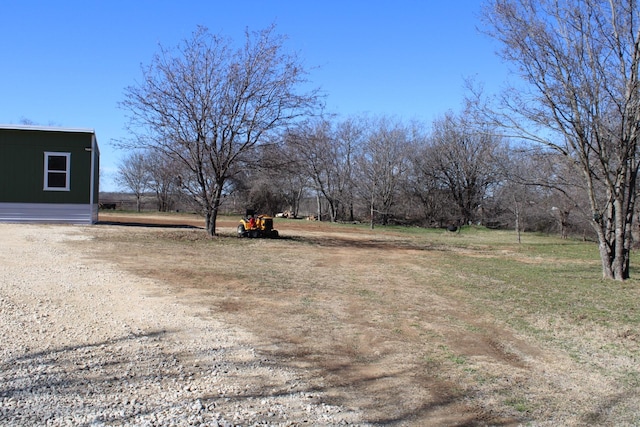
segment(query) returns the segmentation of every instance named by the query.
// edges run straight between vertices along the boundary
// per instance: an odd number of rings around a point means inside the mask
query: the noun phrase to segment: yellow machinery
[[[278,231],[273,229],[273,218],[265,215],[257,215],[256,217],[254,210],[246,210],[246,216],[240,220],[240,223],[237,228],[238,237],[265,238],[278,238]]]

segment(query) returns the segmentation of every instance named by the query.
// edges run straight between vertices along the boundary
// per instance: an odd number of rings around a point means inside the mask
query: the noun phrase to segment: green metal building
[[[98,221],[99,169],[99,151],[94,130],[10,125],[0,125],[0,222],[33,222],[56,223],[91,224]]]

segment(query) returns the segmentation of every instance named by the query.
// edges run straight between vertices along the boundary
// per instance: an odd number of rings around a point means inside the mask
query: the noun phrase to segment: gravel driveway
[[[324,403],[322,394],[305,386],[302,374],[257,354],[249,334],[213,318],[210,314],[176,299],[163,284],[132,276],[111,265],[91,260],[67,242],[86,238],[84,226],[0,224],[0,426],[61,425],[205,425],[324,425],[363,424],[359,413]]]

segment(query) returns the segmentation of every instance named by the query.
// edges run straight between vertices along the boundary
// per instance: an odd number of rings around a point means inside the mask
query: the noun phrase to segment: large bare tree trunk
[[[640,136],[640,82],[638,76],[640,61],[640,10],[636,0],[492,0],[485,16],[492,29],[489,33],[503,44],[502,56],[515,64],[524,83],[500,98],[500,109],[484,108],[478,110],[513,136],[549,147],[564,155],[568,163],[574,165],[584,178],[591,206],[592,225],[598,236],[604,278],[622,280],[629,278],[629,257],[636,193],[635,189],[638,170],[638,143]]]

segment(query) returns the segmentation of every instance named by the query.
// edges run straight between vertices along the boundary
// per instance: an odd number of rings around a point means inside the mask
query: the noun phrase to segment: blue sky
[[[101,191],[115,190],[112,180],[123,152],[114,149],[111,142],[125,137],[125,112],[118,108],[125,88],[141,77],[140,66],[148,63],[160,44],[171,48],[190,36],[199,24],[242,43],[245,29],[258,30],[275,23],[277,32],[288,37],[287,48],[297,52],[308,68],[313,68],[309,79],[326,94],[327,110],[346,116],[366,113],[422,120],[427,124],[448,110],[460,111],[464,95],[464,79],[470,77],[484,83],[487,91],[497,91],[506,77],[506,67],[495,54],[497,44],[478,32],[481,1],[396,0],[392,1],[366,0],[246,0],[242,1],[200,0],[55,1],[3,0],[1,4],[0,47],[2,62],[0,69],[0,123],[18,123],[25,118],[40,125],[95,129],[101,151]]]

